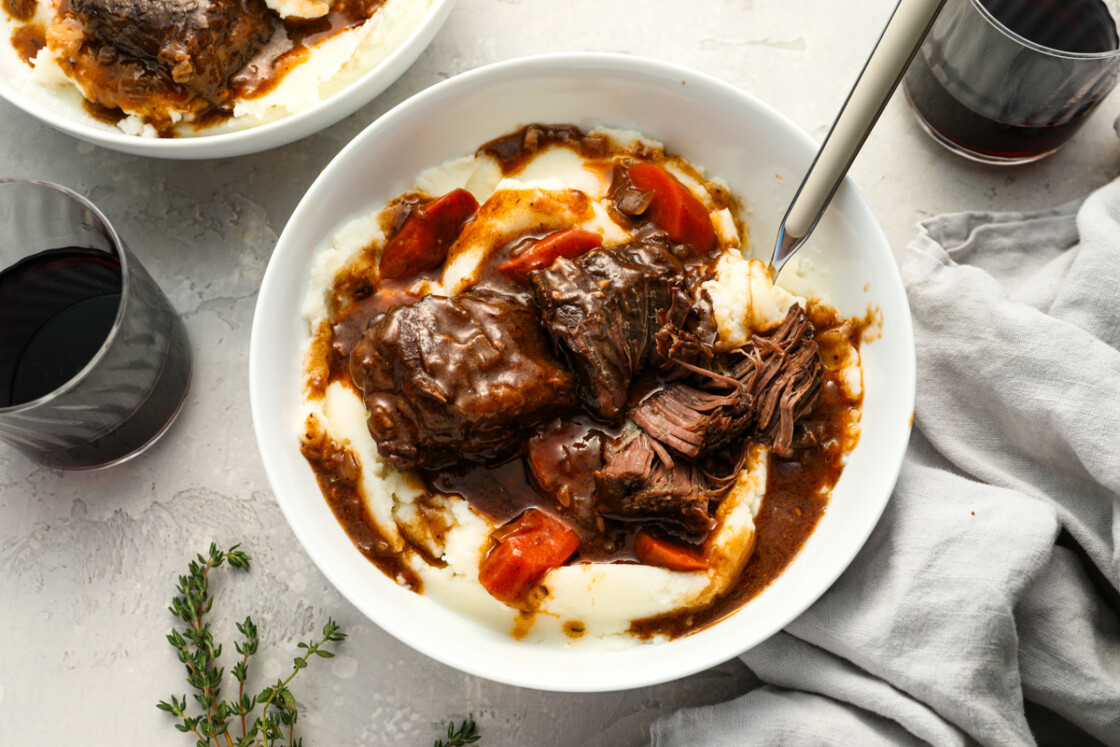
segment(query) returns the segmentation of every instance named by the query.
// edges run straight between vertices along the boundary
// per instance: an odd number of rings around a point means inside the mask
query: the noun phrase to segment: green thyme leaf
[[[460,747],[477,742],[482,737],[478,732],[476,724],[473,719],[465,719],[460,726],[458,730],[455,729],[455,723],[453,719],[448,725],[447,733],[448,741],[436,740],[433,747]]]

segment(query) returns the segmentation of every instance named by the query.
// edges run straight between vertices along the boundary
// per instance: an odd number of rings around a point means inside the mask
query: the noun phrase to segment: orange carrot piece
[[[505,603],[521,602],[548,571],[563,564],[578,548],[579,540],[577,533],[560,520],[542,510],[531,508],[499,530],[500,539],[480,564],[479,581],[491,595]]]
[[[709,565],[701,555],[692,549],[668,540],[653,536],[644,530],[639,530],[634,541],[634,551],[641,563],[665,568],[676,571],[691,571],[708,569]]]
[[[602,245],[602,236],[597,233],[578,228],[569,228],[549,235],[522,249],[504,263],[498,268],[499,272],[521,279],[526,279],[531,271],[548,267],[559,257],[574,258]]]
[[[478,210],[478,203],[471,193],[463,189],[456,189],[441,197],[417,207],[384,247],[380,262],[380,274],[383,279],[406,279],[440,266],[446,258],[451,246],[458,237],[464,225]]]
[[[665,231],[674,242],[690,244],[696,251],[705,254],[711,251],[716,243],[716,235],[707,209],[694,194],[675,177],[663,168],[650,163],[640,162],[629,167],[626,172],[632,184],[640,190],[652,192],[653,196],[645,215]]]

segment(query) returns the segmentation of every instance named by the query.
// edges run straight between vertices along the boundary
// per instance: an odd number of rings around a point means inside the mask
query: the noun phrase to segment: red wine
[[[928,66],[919,63],[912,66],[907,75],[905,92],[912,105],[935,136],[963,148],[1000,160],[1030,159],[1039,155],[1051,153],[1065,142],[1084,124],[1092,110],[1092,106],[1083,109],[1071,119],[1039,125],[1016,124],[981,114],[958,100],[949,89],[938,80]]]
[[[1113,87],[1116,65],[1112,60],[1065,58],[1034,51],[988,25],[970,8],[965,8],[951,32],[938,39],[938,26],[906,75],[905,92],[918,116],[936,138],[992,161],[1026,161],[1054,151],[1082,126],[1093,109]],[[1009,30],[1030,41],[1053,50],[1083,54],[1114,52],[1120,43],[1112,16],[1101,0],[980,0],[980,4]]]
[[[120,262],[115,256],[88,249],[67,248],[44,252],[25,259],[0,274],[0,345],[4,351],[0,358],[0,407],[24,404],[52,392],[78,374],[99,350],[110,332],[120,304],[121,278]]]
[[[1004,26],[1025,39],[1053,50],[1076,53],[1101,53],[1116,50],[1118,43],[1117,29],[1109,10],[1101,0],[981,0],[981,4]]]
[[[37,426],[47,431],[24,448],[33,448],[42,463],[71,468],[86,468],[112,463],[138,450],[162,432],[180,408],[190,376],[190,348],[182,323],[157,292],[153,295],[144,285],[153,283],[142,270],[132,270],[128,313],[121,317],[122,269],[118,256],[92,249],[68,247],[37,253],[0,272],[0,408],[33,407]],[[43,404],[34,401],[54,392],[55,398]]]

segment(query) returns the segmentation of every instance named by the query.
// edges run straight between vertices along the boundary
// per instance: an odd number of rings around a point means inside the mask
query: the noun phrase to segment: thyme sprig
[[[181,630],[174,628],[167,638],[187,672],[186,680],[196,691],[193,696],[202,713],[190,716],[186,695],[159,702],[156,707],[176,717],[178,731],[195,734],[197,747],[266,747],[286,741],[289,747],[301,747],[303,741],[294,737],[298,714],[297,703],[288,686],[299,671],[306,668],[312,657],[329,658],[335,656],[326,646],[346,638],[335,621],[329,618],[320,638],[297,644],[305,653],[294,658],[292,672],[253,696],[246,692],[250,658],[258,652],[259,630],[250,616],[236,626],[243,639],[234,645],[241,657],[230,670],[238,684],[237,698],[231,702],[220,698],[225,669],[216,665],[223,649],[215,641],[208,622],[203,619],[214,603],[209,588],[209,572],[227,562],[233,567],[248,572],[252,558],[236,545],[224,552],[211,544],[207,555],[190,562],[187,574],[178,578],[177,594],[168,609],[187,626]],[[240,723],[240,737],[229,734],[230,722],[236,718]],[[260,714],[252,716],[259,705]]]
[[[478,733],[475,721],[472,719],[467,720],[465,719],[458,730],[455,730],[455,723],[453,719],[448,725],[447,734],[448,740],[447,742],[437,739],[434,744],[434,747],[461,747],[479,741],[481,735]]]

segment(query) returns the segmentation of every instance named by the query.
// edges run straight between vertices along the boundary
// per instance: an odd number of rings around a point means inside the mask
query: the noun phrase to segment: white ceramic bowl
[[[827,273],[827,289],[840,311],[862,317],[872,305],[882,311],[882,336],[862,347],[865,393],[862,437],[834,491],[829,508],[799,556],[784,573],[744,608],[713,626],[668,643],[644,645],[616,653],[581,653],[522,643],[465,618],[395,584],[354,549],[325,502],[299,449],[302,348],[309,334],[299,312],[313,253],[345,219],[364,213],[404,190],[424,168],[473,151],[482,143],[531,122],[621,126],[638,129],[725,180],[750,203],[755,241],[768,250],[785,207],[817,149],[813,141],[782,116],[742,91],[710,77],[664,63],[624,56],[567,54],[513,60],[457,76],[411,98],[376,121],[343,150],[312,185],[280,237],[261,287],[252,333],[250,357],[250,396],[256,434],[268,477],[293,530],[319,568],[354,605],[385,630],[421,652],[461,670],[506,684],[560,691],[600,691],[630,688],[672,680],[726,661],[777,632],[815,601],[849,564],[875,526],[893,488],[910,433],[915,375],[911,321],[904,291],[888,244],[869,208],[850,181],[844,183],[805,249]]]
[[[333,125],[372,100],[404,73],[431,41],[446,19],[454,4],[454,0],[431,0],[430,6],[416,27],[382,60],[358,79],[334,95],[307,109],[267,123],[241,130],[177,138],[151,138],[127,135],[115,126],[96,121],[84,113],[77,96],[60,99],[36,88],[22,85],[29,71],[8,41],[7,27],[0,12],[0,31],[4,31],[0,49],[0,96],[48,125],[88,142],[125,153],[173,159],[203,159],[231,157],[253,153],[285,145]]]

